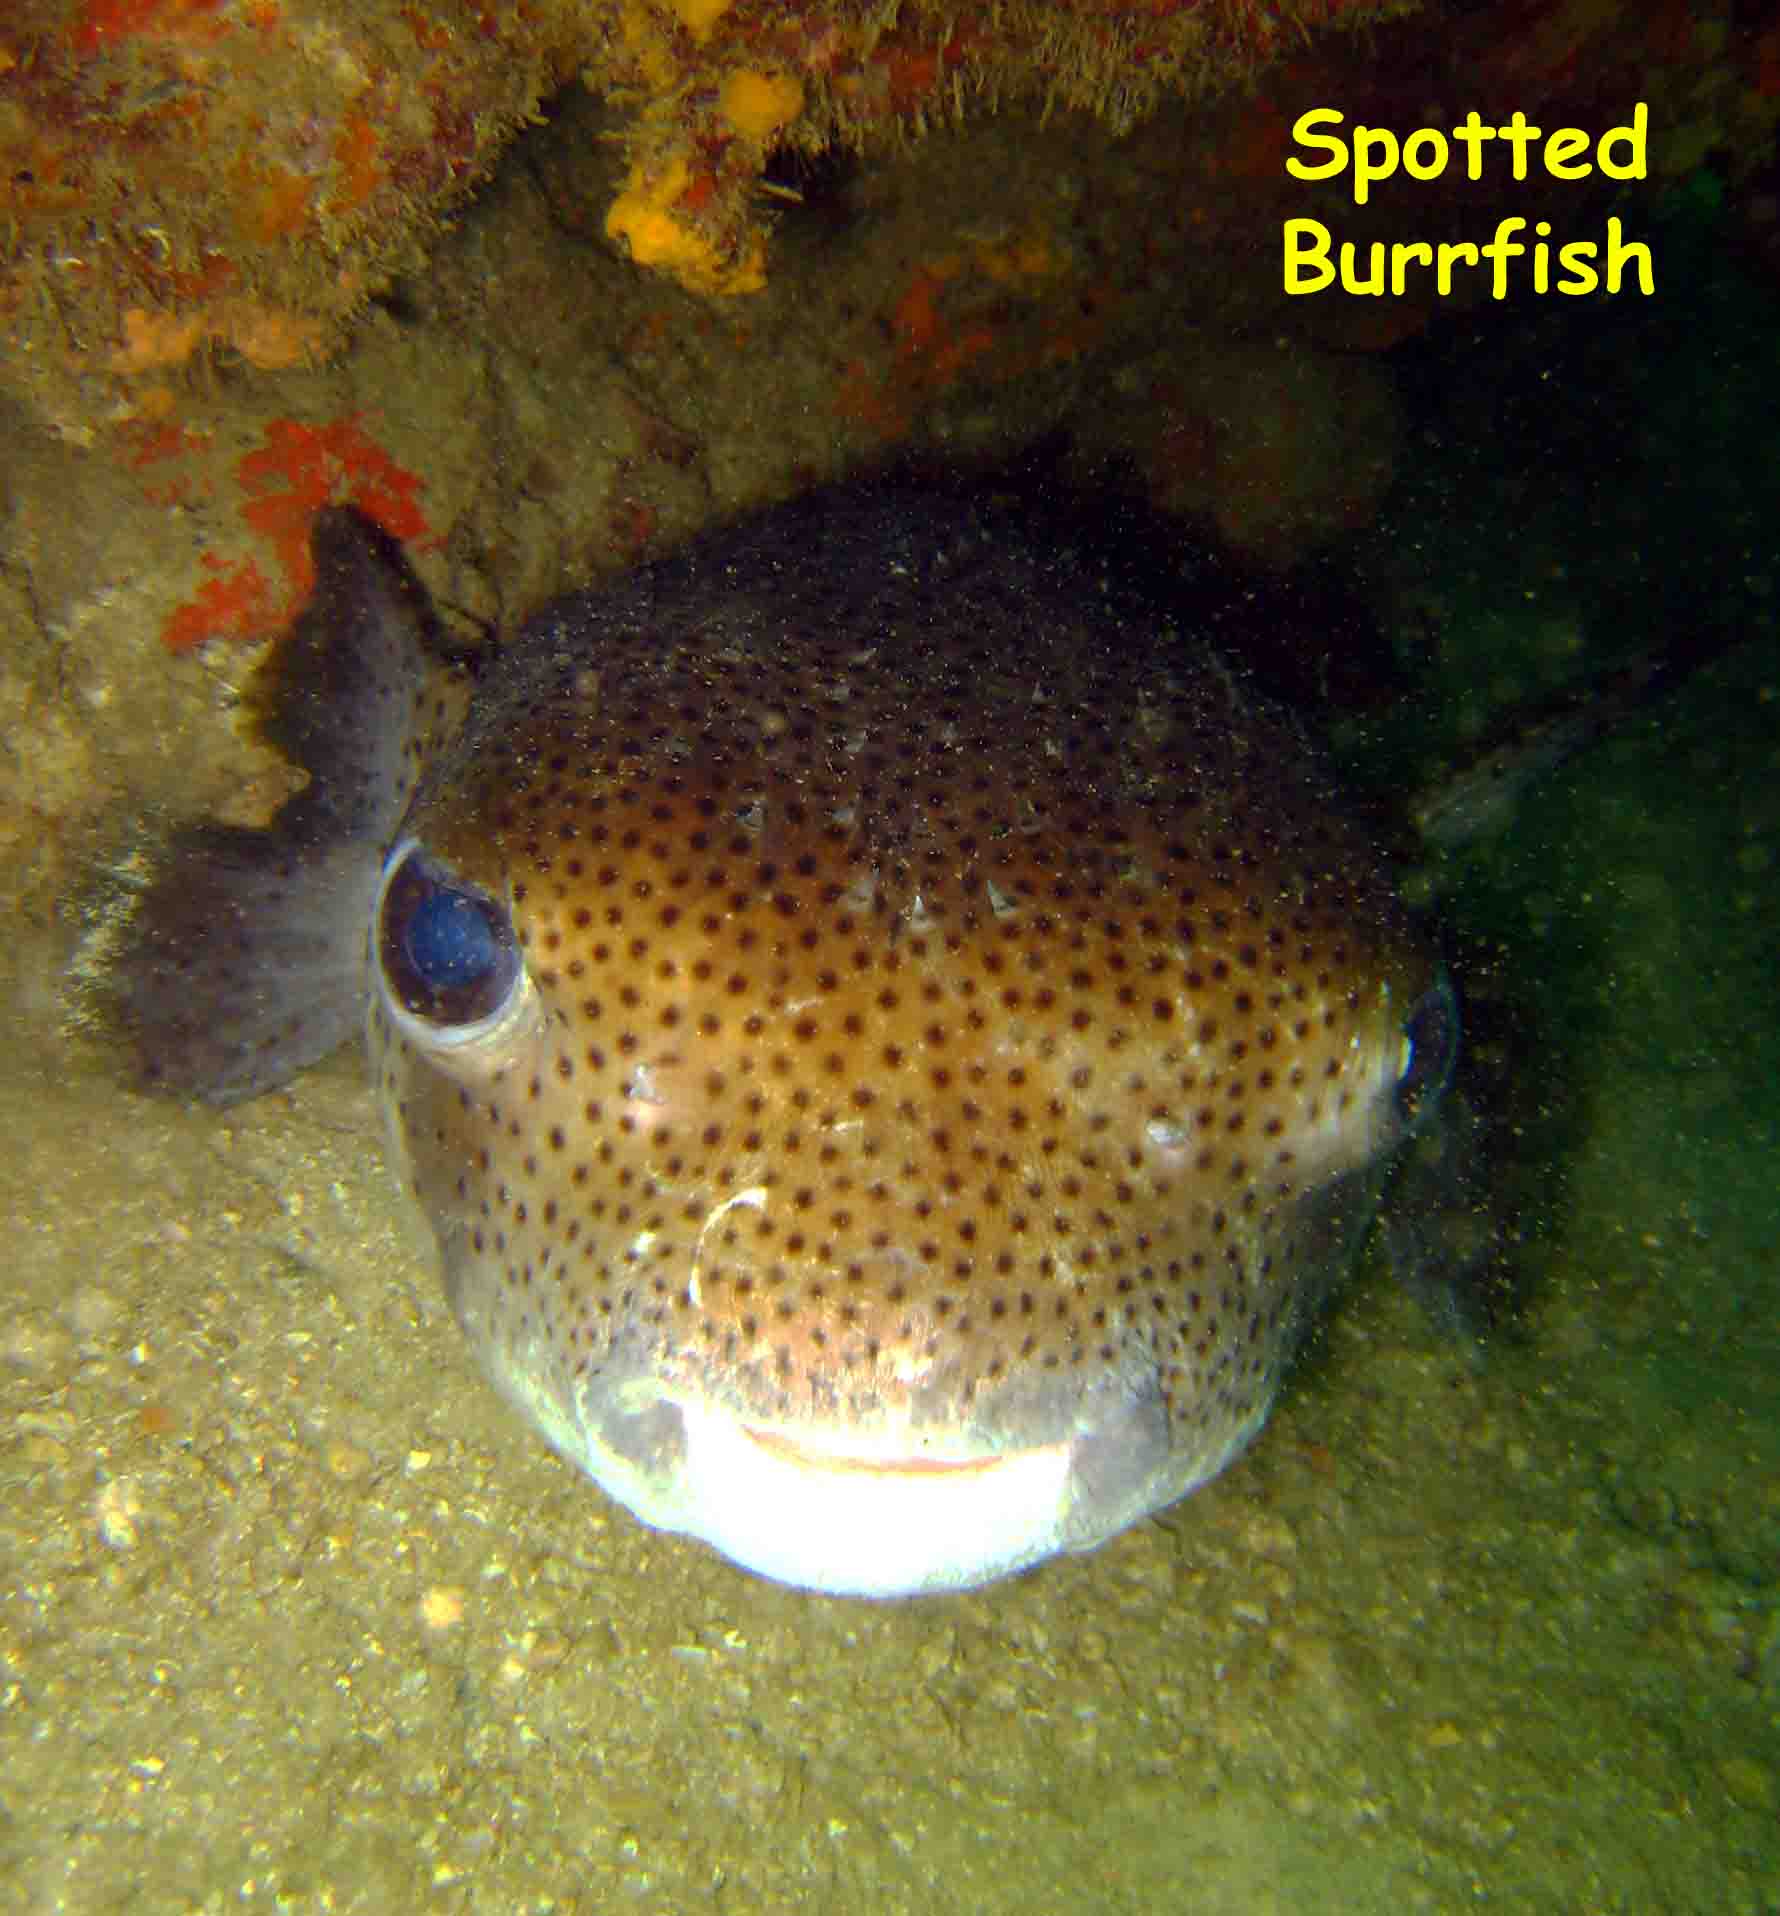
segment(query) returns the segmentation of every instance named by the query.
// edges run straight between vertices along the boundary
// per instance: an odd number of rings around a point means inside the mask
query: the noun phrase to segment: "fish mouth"
[[[682,1445],[675,1468],[646,1482],[618,1482],[609,1470],[594,1473],[647,1523],[697,1536],[742,1566],[781,1582],[836,1595],[891,1597],[972,1587],[1074,1546],[1070,1518],[1078,1440],[1069,1438],[965,1456],[910,1449],[906,1432],[873,1440],[857,1430],[769,1427],[712,1404],[679,1402]]]
[[[1170,1445],[1166,1414],[1148,1394],[1120,1393],[1115,1403],[1078,1404],[1078,1415],[1046,1428],[992,1431],[962,1422],[926,1430],[767,1422],[696,1393],[653,1392],[647,1406],[632,1399],[625,1414],[585,1420],[558,1434],[558,1446],[635,1516],[654,1528],[698,1537],[740,1566],[777,1581],[826,1594],[885,1598],[971,1589],[1062,1553],[1089,1550],[1219,1470],[1252,1434],[1250,1430],[1209,1456]]]
[[[799,1469],[866,1475],[945,1476],[983,1475],[1001,1469],[1016,1457],[1066,1449],[1063,1445],[1032,1446],[1025,1452],[950,1458],[923,1452],[874,1454],[809,1440],[772,1427],[738,1423],[738,1435]]]
[[[1237,1429],[1221,1427],[1203,1442],[1179,1442],[1156,1378],[1108,1376],[1091,1385],[1060,1384],[1048,1374],[968,1412],[935,1404],[874,1420],[841,1413],[775,1417],[698,1379],[661,1376],[652,1353],[640,1348],[566,1378],[537,1346],[490,1337],[474,1312],[459,1311],[498,1388],[566,1458],[647,1527],[699,1539],[745,1571],[822,1594],[883,1599],[971,1589],[1059,1555],[1090,1550],[1217,1473],[1258,1431],[1265,1403]]]

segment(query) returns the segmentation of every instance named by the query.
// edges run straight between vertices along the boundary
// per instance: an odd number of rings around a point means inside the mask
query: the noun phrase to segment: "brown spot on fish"
[[[764,514],[531,620],[489,674],[458,742],[435,758],[402,816],[368,902],[370,1042],[397,1170],[432,1226],[451,1303],[488,1373],[558,1448],[649,1523],[703,1537],[751,1569],[817,1589],[882,1594],[965,1586],[1101,1540],[1215,1475],[1259,1430],[1296,1345],[1370,1218],[1387,1156],[1443,1080],[1453,1045],[1450,1001],[1367,841],[1349,824],[1293,724],[1249,695],[1230,670],[981,497],[884,485],[838,488]],[[350,545],[358,520],[330,514],[318,537]],[[144,1055],[158,1062],[162,1030],[137,1017]],[[156,931],[136,963],[152,975],[167,955]]]

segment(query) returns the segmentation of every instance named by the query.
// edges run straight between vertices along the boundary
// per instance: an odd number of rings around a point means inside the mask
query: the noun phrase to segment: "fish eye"
[[[1415,1002],[1404,1023],[1404,1062],[1394,1093],[1397,1109],[1407,1124],[1414,1125],[1427,1116],[1450,1080],[1459,1044],[1459,1019],[1456,995],[1444,970],[1434,985]]]
[[[378,908],[376,950],[384,985],[395,1004],[443,1038],[466,1039],[477,1035],[505,1010],[524,973],[508,913],[486,892],[457,876],[416,842],[408,840],[389,859]]]

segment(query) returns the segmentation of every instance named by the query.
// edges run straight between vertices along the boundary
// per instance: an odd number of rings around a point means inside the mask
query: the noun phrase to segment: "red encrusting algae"
[[[84,0],[69,35],[77,53],[86,58],[135,37],[210,41],[227,32],[231,23],[223,16],[223,0]]]
[[[271,422],[262,445],[240,458],[234,474],[247,497],[241,517],[272,548],[283,582],[273,581],[252,556],[230,563],[209,552],[201,561],[212,576],[170,616],[162,631],[163,642],[174,651],[190,650],[215,638],[253,641],[270,635],[293,618],[314,584],[308,537],[315,514],[328,503],[352,503],[397,538],[410,543],[432,533],[417,500],[424,481],[402,466],[362,430],[359,414],[317,424],[286,418]]]
[[[164,626],[161,637],[170,650],[183,653],[219,637],[248,642],[263,637],[278,624],[281,597],[252,558],[231,566],[207,551],[200,561],[211,574],[193,597],[175,610]]]

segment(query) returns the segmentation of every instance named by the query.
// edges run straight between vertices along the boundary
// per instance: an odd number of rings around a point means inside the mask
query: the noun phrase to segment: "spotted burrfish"
[[[646,1524],[700,1538],[753,1572],[820,1591],[885,1596],[966,1588],[1104,1541],[1214,1477],[1257,1435],[1297,1348],[1369,1224],[1389,1158],[1446,1078],[1456,1035],[1451,996],[1365,836],[1351,824],[1294,723],[1248,691],[1240,673],[988,490],[879,481],[820,490],[541,610],[478,673],[460,724],[439,684],[431,609],[395,545],[352,510],[325,510],[314,526],[315,592],[282,657],[271,731],[311,776],[268,829],[189,832],[141,899],[115,981],[143,1074],[164,1087],[226,1101],[273,1086],[364,1022],[394,1170],[429,1225],[450,1304],[487,1375],[554,1446]]]

